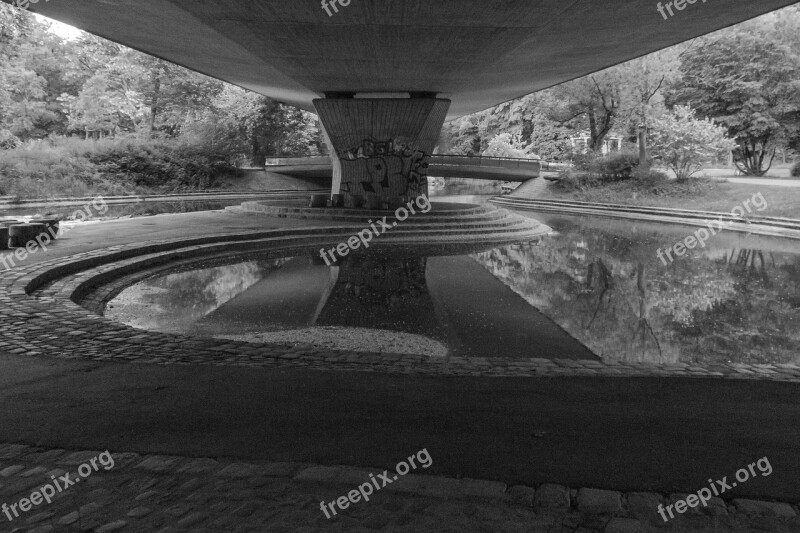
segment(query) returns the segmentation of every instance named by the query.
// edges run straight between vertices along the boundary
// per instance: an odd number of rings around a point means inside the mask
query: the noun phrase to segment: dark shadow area
[[[288,370],[70,363],[9,357],[3,359],[0,404],[0,441],[79,449],[99,449],[279,461],[295,461],[388,468],[414,451],[427,447],[434,461],[427,473],[537,485],[548,481],[574,487],[594,487],[628,491],[693,492],[706,485],[708,478],[720,479],[766,455],[774,468],[773,474],[743,483],[729,495],[797,501],[799,497],[800,458],[796,452],[800,415],[797,385],[769,382],[686,379],[623,379],[577,378],[527,379],[449,378]]]

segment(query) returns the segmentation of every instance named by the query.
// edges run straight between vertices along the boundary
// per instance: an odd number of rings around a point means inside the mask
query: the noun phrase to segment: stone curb
[[[572,489],[561,485],[545,484],[538,487],[512,486],[496,481],[451,478],[443,476],[409,473],[380,488],[388,493],[435,498],[444,500],[498,502],[532,508],[540,512],[577,512],[589,515],[614,517],[618,527],[635,522],[640,528],[643,522],[656,527],[666,527],[657,512],[658,505],[685,498],[686,494],[669,494],[649,492],[625,492],[587,488]],[[232,460],[118,452],[111,452],[115,462],[114,470],[129,469],[150,475],[167,476],[178,474],[193,476],[200,475],[223,479],[281,478],[304,484],[340,487],[343,495],[370,481],[370,473],[377,477],[388,469],[345,466],[328,466],[297,463],[244,462]],[[16,476],[26,477],[32,467],[52,473],[45,465],[62,466],[69,471],[103,452],[96,450],[71,451],[60,449],[48,449],[13,443],[0,444],[0,460],[4,466],[0,471],[0,489]],[[707,508],[687,509],[686,516],[738,515],[759,519],[800,521],[800,504],[735,498],[727,502],[714,497]],[[389,470],[389,478],[397,478],[393,471]],[[16,493],[3,495],[13,499]],[[30,488],[24,485],[21,494]]]
[[[657,377],[764,380],[800,383],[800,364],[724,364],[702,367],[681,363],[660,365],[630,362],[533,359],[515,360],[451,357],[440,360],[403,354],[382,354],[320,350],[311,346],[260,344],[214,339],[204,339],[142,331],[108,320],[74,302],[89,297],[89,307],[97,307],[109,293],[91,296],[92,290],[144,269],[175,265],[179,260],[194,261],[215,254],[243,253],[254,248],[266,252],[285,253],[289,250],[303,248],[349,234],[353,226],[324,226],[316,228],[293,228],[121,245],[29,265],[0,273],[0,320],[15,326],[0,329],[0,351],[16,354],[84,360],[125,362],[143,364],[160,364],[265,367],[299,367],[327,371],[352,370],[356,371],[447,376],[520,377]],[[405,242],[387,237],[387,246]],[[451,241],[454,246],[472,240],[464,236],[462,240]],[[83,338],[77,345],[73,339]]]
[[[699,227],[705,227],[712,221],[721,217],[730,223],[726,225],[725,230],[791,239],[800,239],[800,220],[754,216],[743,219],[732,217],[730,213],[707,212],[610,204],[599,204],[580,202],[499,197],[490,199],[490,203],[509,209],[516,209],[555,213],[567,215],[587,215],[655,222],[666,222]]]

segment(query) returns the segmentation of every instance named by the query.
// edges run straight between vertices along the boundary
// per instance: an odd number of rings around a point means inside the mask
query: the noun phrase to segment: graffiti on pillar
[[[415,197],[427,194],[427,176],[430,155],[420,150],[412,148],[406,144],[396,142],[392,139],[385,141],[380,141],[373,139],[364,139],[361,144],[346,151],[340,157],[343,169],[342,190],[354,194],[374,193],[383,198],[404,196]]]

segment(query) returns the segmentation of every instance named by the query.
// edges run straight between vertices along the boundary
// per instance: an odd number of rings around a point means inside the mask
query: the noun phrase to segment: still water
[[[537,243],[522,243],[485,250],[387,249],[352,255],[331,268],[311,253],[295,257],[254,257],[231,264],[203,264],[147,279],[127,289],[110,303],[105,315],[138,328],[169,332],[273,342],[290,340],[314,346],[360,351],[397,352],[517,359],[534,357],[634,361],[661,363],[800,363],[800,247],[794,242],[724,233],[703,249],[694,250],[667,266],[657,257],[657,249],[670,247],[691,233],[691,228],[587,217],[529,215],[554,228],[554,233]]]

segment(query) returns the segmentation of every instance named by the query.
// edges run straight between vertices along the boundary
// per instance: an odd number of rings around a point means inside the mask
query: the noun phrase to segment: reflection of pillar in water
[[[425,277],[427,258],[418,256],[390,257],[379,254],[366,254],[347,257],[341,260],[337,282],[317,320],[317,325],[356,327],[392,330],[424,335],[439,339],[443,338],[441,328],[436,324],[433,305],[426,286]]]

